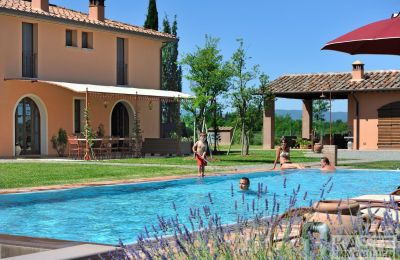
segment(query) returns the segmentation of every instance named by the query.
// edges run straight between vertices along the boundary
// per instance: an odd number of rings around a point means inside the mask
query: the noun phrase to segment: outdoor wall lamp
[[[320,97],[321,99],[325,99],[327,97],[323,94],[325,93],[323,91]]]
[[[148,104],[149,111],[150,110],[152,110],[153,106],[153,104],[151,100],[150,100]]]
[[[106,100],[104,100],[103,104],[105,109],[106,108],[107,108],[109,102]]]

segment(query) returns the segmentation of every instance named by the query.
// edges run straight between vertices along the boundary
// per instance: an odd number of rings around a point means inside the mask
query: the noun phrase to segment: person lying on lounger
[[[325,171],[334,171],[336,170],[335,166],[331,165],[331,164],[328,158],[326,157],[322,157],[320,162],[321,166],[320,170]]]
[[[287,141],[285,137],[281,137],[281,145],[277,148],[276,153],[276,157],[274,163],[273,170],[275,170],[278,160],[281,166],[281,169],[305,169],[304,165],[296,163],[292,163],[290,160],[290,148],[287,143]]]

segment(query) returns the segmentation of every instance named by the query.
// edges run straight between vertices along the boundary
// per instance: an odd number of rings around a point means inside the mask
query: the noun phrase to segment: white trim
[[[25,94],[18,99],[14,106],[12,113],[13,113],[12,120],[12,139],[13,145],[12,152],[12,156],[15,156],[15,115],[18,104],[25,98],[30,98],[34,101],[37,106],[39,110],[40,116],[40,155],[45,156],[49,155],[48,154],[48,116],[47,109],[44,102],[43,103],[42,99],[34,94]]]
[[[128,112],[129,120],[129,135],[133,134],[132,133],[133,125],[133,115],[137,113],[136,112],[132,104],[128,101],[124,99],[120,99],[120,100],[115,101],[110,111],[109,118],[109,136],[113,135],[112,134],[112,114],[115,107],[118,103],[122,103],[126,108]]]

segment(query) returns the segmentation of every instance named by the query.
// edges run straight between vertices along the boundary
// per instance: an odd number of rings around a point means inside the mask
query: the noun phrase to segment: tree
[[[178,41],[173,42],[165,43],[162,50],[162,89],[165,90],[178,91],[178,92],[182,91],[182,71],[181,67],[178,63]],[[180,132],[178,127],[180,120],[180,105],[179,101],[175,102],[162,102],[161,106],[162,108],[162,121],[163,125],[172,125],[173,127],[172,131],[176,132],[179,136]],[[163,20],[163,32],[171,34],[177,37],[177,20],[175,16],[171,29],[170,23],[167,16]]]
[[[318,100],[313,100],[313,109],[312,107],[313,113],[313,119],[315,123],[314,133],[319,131],[320,135],[320,143],[322,143],[322,139],[324,134],[324,120],[325,122],[324,113],[329,110],[329,102],[325,100],[321,99],[316,99]]]
[[[149,0],[148,12],[145,23],[144,22],[144,27],[148,29],[152,29],[158,31],[158,13],[156,4],[156,0]]]
[[[196,128],[200,131],[204,131],[204,123],[208,114],[212,112],[213,114],[213,125],[214,129],[218,129],[216,117],[217,117],[219,105],[217,101],[219,96],[228,89],[231,72],[230,66],[228,62],[224,62],[218,46],[219,40],[206,35],[205,42],[205,46],[201,48],[197,46],[197,50],[193,53],[186,54],[181,63],[189,69],[186,77],[191,83],[190,89],[197,98],[183,102],[184,109],[192,114],[196,122]],[[216,149],[216,142],[214,141],[215,144],[214,149]]]
[[[242,39],[238,39],[239,47],[232,56],[231,63],[233,74],[233,78],[231,90],[232,104],[236,110],[241,129],[241,155],[249,155],[250,136],[252,127],[256,120],[254,117],[254,112],[261,112],[263,107],[262,104],[263,100],[261,95],[254,95],[257,93],[257,89],[253,82],[259,77],[261,86],[267,85],[268,79],[266,75],[262,74],[260,78],[259,65],[255,65],[250,68],[247,67],[247,63],[250,57],[248,57],[244,48],[244,44]]]

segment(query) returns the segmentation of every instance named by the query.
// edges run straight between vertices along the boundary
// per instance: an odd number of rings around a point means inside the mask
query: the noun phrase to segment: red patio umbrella
[[[394,14],[392,18],[379,21],[361,27],[327,43],[321,50],[333,50],[352,54],[377,54],[400,55],[400,17]]]

